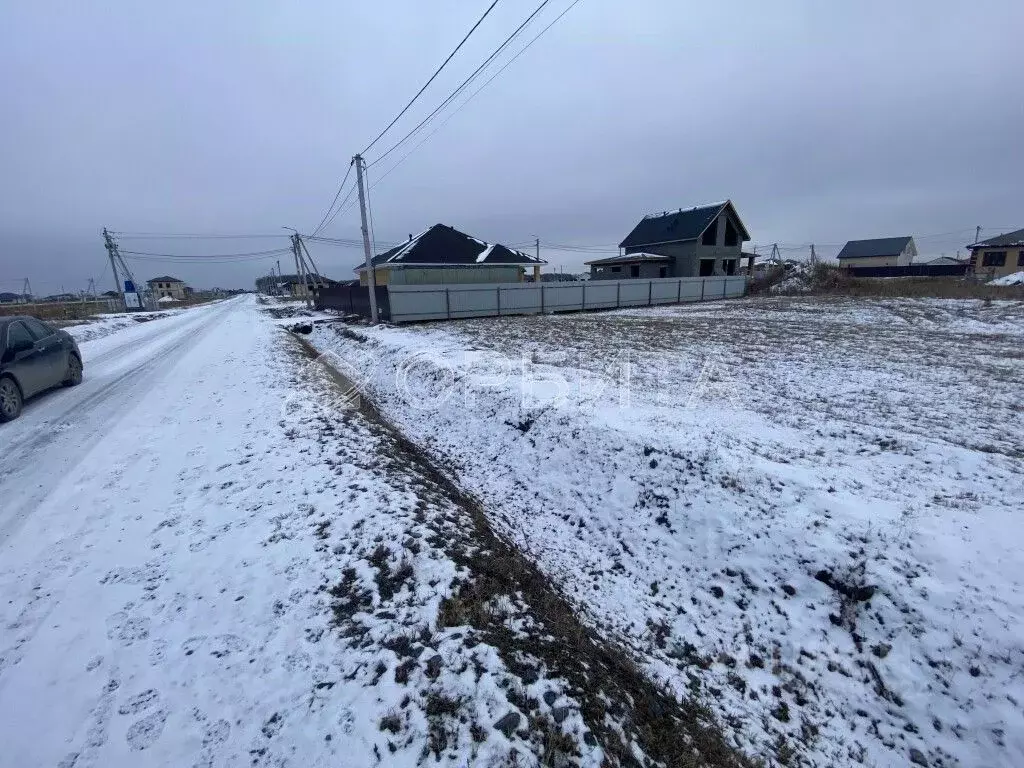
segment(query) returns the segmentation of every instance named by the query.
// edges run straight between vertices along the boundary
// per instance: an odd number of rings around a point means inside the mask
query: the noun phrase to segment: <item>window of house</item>
[[[983,257],[983,266],[988,267],[1000,267],[1006,265],[1006,251],[991,251],[985,253]]]
[[[714,220],[709,226],[707,230],[703,233],[701,241],[702,245],[709,246],[713,246],[717,244],[717,233],[718,221]]]
[[[1024,267],[1024,250],[1021,250],[1018,255],[1017,264],[1018,267]]]
[[[715,259],[700,259],[699,264],[699,276],[705,277],[714,275]]]
[[[667,266],[663,266],[659,268],[659,278],[663,278],[667,277]]]
[[[736,246],[739,242],[739,237],[738,232],[731,219],[727,219],[726,223],[724,241],[724,246]]]
[[[640,265],[630,265],[630,277],[635,278],[640,277]]]
[[[725,259],[723,262],[723,268],[726,275],[734,275],[736,271],[736,259]]]
[[[609,270],[613,273],[621,273],[622,269],[621,266],[612,266]]]

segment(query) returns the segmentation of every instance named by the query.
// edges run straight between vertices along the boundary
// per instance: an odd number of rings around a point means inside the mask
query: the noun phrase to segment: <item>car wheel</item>
[[[20,414],[22,409],[23,401],[21,390],[15,381],[9,377],[0,378],[0,422],[7,422],[16,419]]]
[[[75,386],[81,383],[83,376],[83,369],[81,361],[76,354],[70,353],[68,357],[66,376],[63,382],[64,386]]]

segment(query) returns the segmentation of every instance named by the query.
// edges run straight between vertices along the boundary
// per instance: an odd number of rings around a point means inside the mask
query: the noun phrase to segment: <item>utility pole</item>
[[[307,309],[312,309],[312,302],[309,293],[309,282],[304,267],[304,262],[301,255],[299,235],[296,232],[292,237],[292,243],[298,278],[302,287],[302,292],[305,298]]]
[[[121,298],[126,312],[128,311],[127,299],[125,297],[120,282],[117,269],[115,256],[116,250],[116,246],[108,231],[104,227],[103,235],[115,283],[115,290]]]
[[[304,257],[304,262],[308,260],[307,271],[312,277],[315,286],[318,290],[327,285],[324,282],[318,266],[315,263],[304,240],[300,236],[299,241]]]
[[[540,241],[539,237],[535,237],[535,242],[536,256],[538,263],[540,260]]]
[[[976,228],[976,235],[974,243],[976,244],[978,243],[980,239],[980,235],[982,228],[979,224]]]
[[[363,173],[363,158],[357,153],[353,158],[357,172],[358,195],[361,217],[361,227],[363,239],[365,262],[369,292],[369,299],[372,324],[378,324],[378,312],[375,289],[376,287],[367,222]]]
[[[282,276],[281,270],[280,259],[276,259],[277,267],[277,280],[273,284],[273,294],[278,295],[280,294],[280,284]],[[271,272],[273,275],[273,268]]]
[[[810,246],[810,264],[813,265],[817,263],[817,258],[815,250],[815,245],[812,243]]]

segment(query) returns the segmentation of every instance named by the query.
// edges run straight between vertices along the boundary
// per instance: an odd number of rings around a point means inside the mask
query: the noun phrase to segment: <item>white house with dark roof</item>
[[[591,279],[610,279],[688,277],[738,274],[742,266],[742,243],[751,239],[731,200],[711,204],[647,215],[633,229],[619,245],[622,253],[618,256],[585,262],[591,267]]]
[[[533,269],[534,280],[539,278],[540,266],[546,262],[523,252],[510,249],[500,244],[486,243],[444,224],[437,224],[389,250],[374,257],[372,261],[375,285],[388,285],[521,282],[528,267]],[[364,263],[356,268],[362,286],[370,284]]]
[[[881,238],[848,241],[837,257],[842,267],[873,267],[910,266],[918,253],[912,236]]]
[[[180,301],[185,299],[189,291],[185,282],[177,278],[165,275],[153,278],[147,281],[150,291],[158,300],[163,299],[169,299]]]

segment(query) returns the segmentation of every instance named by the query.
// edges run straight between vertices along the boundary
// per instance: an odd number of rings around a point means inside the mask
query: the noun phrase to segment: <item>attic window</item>
[[[718,222],[716,218],[703,233],[701,241],[702,245],[709,246],[713,246],[717,244],[717,234]]]
[[[728,247],[733,247],[739,244],[738,232],[731,219],[727,219],[725,231],[724,245]]]

